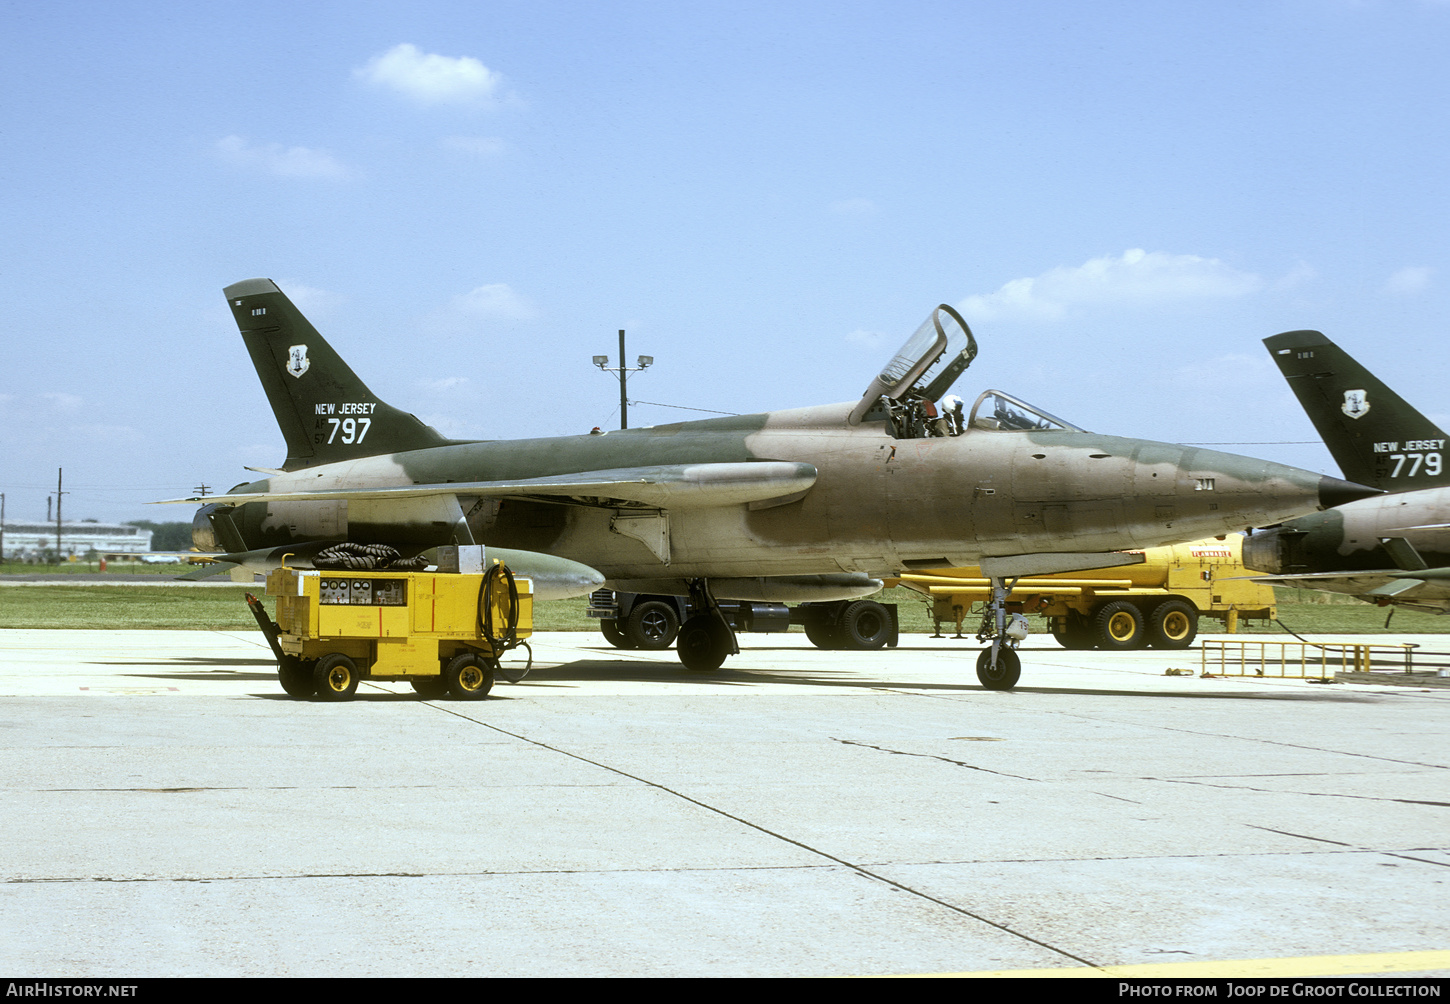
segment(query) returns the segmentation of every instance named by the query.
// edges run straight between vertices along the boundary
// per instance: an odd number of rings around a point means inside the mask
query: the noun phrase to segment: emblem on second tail
[[[309,361],[307,355],[307,344],[290,346],[286,371],[295,378],[299,378],[309,369]]]
[[[1360,419],[1369,412],[1370,406],[1365,389],[1350,389],[1344,391],[1344,402],[1341,407],[1344,414],[1353,419]]]

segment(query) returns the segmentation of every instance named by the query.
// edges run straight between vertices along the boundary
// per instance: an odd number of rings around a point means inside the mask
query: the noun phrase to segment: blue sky
[[[1174,3],[66,3],[0,3],[0,199],[6,224],[0,283],[9,312],[0,395],[0,484],[11,520],[42,517],[57,467],[66,468],[67,517],[189,519],[190,509],[144,505],[205,483],[224,489],[283,459],[283,445],[219,291],[243,277],[276,279],[379,395],[460,438],[566,435],[618,424],[618,384],[589,364],[593,354],[617,355],[617,328],[657,364],[630,384],[632,399],[739,413],[856,399],[877,367],[940,301],[961,307],[982,348],[957,393],[999,387],[1095,431],[1173,441],[1244,444],[1227,449],[1338,473],[1288,393],[1259,340],[1296,327],[1321,329],[1446,426],[1446,363],[1450,3],[1407,0]],[[632,405],[630,425],[661,424],[700,413]]]

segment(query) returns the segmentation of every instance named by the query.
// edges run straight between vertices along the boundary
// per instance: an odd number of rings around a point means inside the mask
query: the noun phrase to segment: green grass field
[[[247,590],[260,594],[261,586],[200,587],[133,585],[42,585],[0,586],[0,629],[145,629],[254,630],[256,625],[242,597]],[[1383,634],[1387,610],[1329,594],[1287,589],[1279,593],[1279,619],[1300,634],[1343,633]],[[586,598],[538,604],[535,615],[536,631],[597,631],[597,622],[585,616]],[[901,629],[907,633],[932,633],[932,624],[927,602],[909,589],[893,589],[879,597],[885,602],[897,602]],[[1395,633],[1450,633],[1450,618],[1402,610],[1395,613],[1390,630]],[[1241,624],[1240,633],[1283,633],[1277,624],[1257,622]],[[975,633],[978,617],[970,615],[964,625],[964,633]],[[1034,632],[1046,632],[1047,624],[1040,618],[1030,618]],[[1219,629],[1216,621],[1204,620],[1201,630],[1209,633]]]

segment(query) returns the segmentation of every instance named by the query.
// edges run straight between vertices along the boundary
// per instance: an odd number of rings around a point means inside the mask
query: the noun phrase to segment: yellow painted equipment
[[[1133,649],[1147,644],[1170,649],[1187,648],[1195,639],[1200,615],[1220,619],[1230,633],[1236,631],[1240,619],[1272,619],[1276,614],[1272,587],[1242,577],[1253,575],[1241,563],[1242,535],[1235,534],[1178,545],[1143,550],[1143,563],[1094,571],[1019,578],[1009,597],[1010,610],[1041,614],[1051,620],[1053,636],[1066,648]],[[933,619],[939,624],[955,621],[960,635],[962,621],[972,605],[990,599],[990,584],[977,567],[913,572],[900,576],[899,583],[933,598]]]
[[[343,701],[354,696],[360,680],[407,681],[425,698],[480,699],[490,691],[501,655],[532,634],[532,588],[529,579],[515,578],[501,562],[480,573],[276,569],[267,576],[266,594],[276,598],[276,622],[270,621],[260,601],[249,593],[247,598],[278,659],[280,684],[293,697]]]

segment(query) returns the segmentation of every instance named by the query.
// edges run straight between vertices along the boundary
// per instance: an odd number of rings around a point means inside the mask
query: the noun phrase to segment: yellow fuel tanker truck
[[[1221,620],[1228,632],[1236,632],[1239,619],[1273,619],[1276,615],[1272,587],[1242,577],[1252,575],[1241,563],[1242,535],[1234,534],[1185,544],[1145,549],[1143,563],[1089,572],[1023,577],[1009,596],[1009,611],[1048,617],[1054,637],[1067,649],[1134,649],[1148,644],[1161,648],[1187,648],[1195,638],[1201,615]],[[901,576],[899,583],[931,597],[938,632],[942,624],[955,622],[960,637],[962,624],[972,605],[989,599],[991,586],[976,567],[911,572]]]

